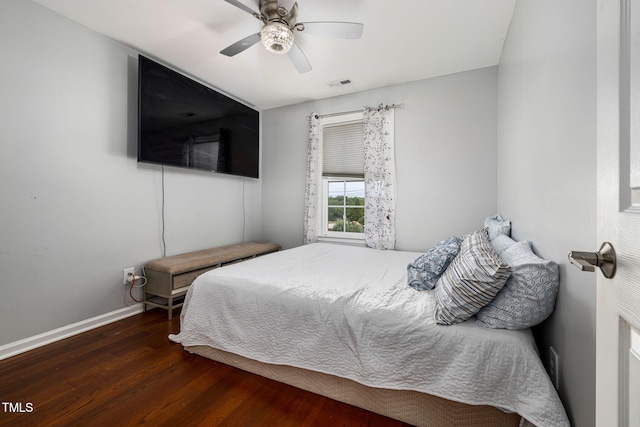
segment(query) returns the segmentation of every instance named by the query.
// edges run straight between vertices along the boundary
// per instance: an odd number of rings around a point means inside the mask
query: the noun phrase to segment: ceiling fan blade
[[[311,70],[312,68],[308,60],[298,45],[294,42],[290,49],[288,53],[289,58],[299,73],[303,74]]]
[[[220,51],[221,54],[231,57],[237,54],[242,52],[255,44],[261,40],[261,37],[259,33],[256,33],[245,38],[235,43]]]
[[[237,0],[224,0],[228,3],[235,6],[240,9],[252,15],[257,17],[261,14],[257,12]]]
[[[364,25],[360,23],[342,22],[330,22],[326,21],[324,22],[310,22],[300,23],[296,25],[296,29],[298,29],[304,33],[309,34],[326,37],[346,39],[359,39],[361,36],[363,31]]]

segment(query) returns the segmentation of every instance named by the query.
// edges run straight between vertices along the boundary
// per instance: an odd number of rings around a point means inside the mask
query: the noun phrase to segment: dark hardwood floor
[[[170,342],[166,335],[179,332],[179,317],[176,312],[171,322],[166,320],[166,311],[152,310],[19,355],[0,362],[0,426],[126,426],[130,425],[211,426],[407,426],[400,422],[185,352],[181,345]]]

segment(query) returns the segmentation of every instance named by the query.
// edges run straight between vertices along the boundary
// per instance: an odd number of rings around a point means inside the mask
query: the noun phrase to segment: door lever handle
[[[608,242],[604,242],[601,246],[599,252],[589,252],[573,251],[569,252],[568,257],[570,262],[582,271],[594,272],[596,267],[599,267],[606,278],[610,278],[614,277],[616,270],[616,255],[613,246]]]
[[[568,255],[569,261],[578,268],[582,271],[594,272],[598,262],[598,256],[596,252],[591,252],[571,251]]]

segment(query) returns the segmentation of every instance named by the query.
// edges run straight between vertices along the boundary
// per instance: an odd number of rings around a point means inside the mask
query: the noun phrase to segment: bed
[[[472,319],[452,326],[442,326],[434,322],[435,302],[433,292],[418,292],[407,285],[407,265],[422,254],[414,252],[388,251],[324,243],[314,243],[213,270],[198,277],[189,289],[181,315],[181,333],[168,337],[194,353],[416,425],[443,426],[512,426],[532,424],[536,426],[569,426],[567,416],[538,356],[534,340],[529,329],[514,331],[479,327]]]

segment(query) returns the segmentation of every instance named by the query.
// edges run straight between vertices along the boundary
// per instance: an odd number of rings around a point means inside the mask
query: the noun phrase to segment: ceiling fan
[[[260,41],[268,51],[278,54],[287,54],[299,73],[306,73],[312,69],[310,64],[306,57],[294,40],[294,31],[327,37],[346,39],[357,39],[361,37],[364,25],[360,23],[342,22],[333,22],[329,21],[297,23],[298,5],[296,0],[259,0],[260,14],[237,0],[224,0],[260,20],[264,25],[260,32],[249,36],[223,49],[220,53],[230,57],[242,52]]]

